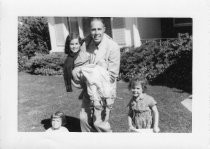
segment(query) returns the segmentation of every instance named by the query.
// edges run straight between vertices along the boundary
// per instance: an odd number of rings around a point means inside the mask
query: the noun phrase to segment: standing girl
[[[160,131],[158,124],[159,122],[159,114],[156,106],[156,102],[153,97],[150,96],[145,93],[146,86],[146,82],[144,78],[140,76],[136,76],[130,81],[129,86],[129,88],[132,92],[133,97],[132,98],[128,105],[129,109],[128,119],[129,131],[134,132],[147,132],[152,130],[156,133]]]
[[[69,55],[67,57],[64,64],[64,79],[66,87],[66,91],[68,92],[72,92],[72,71],[74,68],[74,61],[77,57],[79,53],[80,49],[80,48],[82,41],[78,34],[74,33],[71,33],[71,34],[67,36],[65,44],[65,53]]]

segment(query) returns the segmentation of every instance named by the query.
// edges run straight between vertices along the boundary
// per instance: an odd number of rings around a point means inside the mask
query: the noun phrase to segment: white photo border
[[[136,0],[131,1],[127,0],[123,1],[103,0],[105,1],[93,0],[84,1],[80,0],[59,0],[49,1],[39,0],[33,1],[21,0],[17,1],[9,0],[4,0],[1,4],[1,91],[1,129],[1,145],[3,149],[44,148],[73,148],[82,149],[85,147],[93,149],[96,148],[127,148],[131,147],[156,148],[193,148],[206,148],[210,147],[210,130],[209,132],[210,124],[210,91],[210,41],[209,43],[210,27],[209,2],[206,0],[171,0],[173,1],[161,0],[157,1],[153,0],[140,1]],[[40,132],[32,133],[17,132],[18,90],[17,53],[17,36],[18,16],[88,16],[111,17],[174,17],[185,17],[193,19],[193,95],[192,118],[192,133],[171,133],[150,134],[112,133],[76,133],[49,135]]]

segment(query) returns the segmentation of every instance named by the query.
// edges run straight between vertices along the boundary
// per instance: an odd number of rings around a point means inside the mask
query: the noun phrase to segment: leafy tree
[[[51,48],[50,43],[50,39],[47,21],[48,20],[44,17],[19,17],[18,20],[18,53],[20,53],[24,56],[26,56],[29,58],[30,58],[36,54],[34,53],[38,53],[47,54]]]

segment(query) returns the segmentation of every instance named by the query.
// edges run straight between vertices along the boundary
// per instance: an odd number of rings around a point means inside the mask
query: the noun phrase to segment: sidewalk
[[[190,95],[190,96],[181,102],[183,106],[189,110],[191,113],[192,111],[192,95]]]

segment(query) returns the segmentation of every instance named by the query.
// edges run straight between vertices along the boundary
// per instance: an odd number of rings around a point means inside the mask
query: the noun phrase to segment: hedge
[[[22,53],[18,52],[18,71],[25,71],[27,69],[26,66],[27,60],[28,62],[28,57],[23,55]]]
[[[120,78],[126,81],[129,81],[134,75],[143,74],[147,79],[150,82],[154,81],[160,74],[162,74],[171,67],[176,65],[182,61],[184,60],[185,64],[178,66],[181,67],[186,67],[186,69],[190,72],[185,72],[189,74],[192,73],[192,41],[191,37],[187,34],[180,34],[178,39],[169,39],[160,43],[156,41],[151,41],[144,44],[140,47],[135,49],[136,48],[130,48],[128,52],[122,52],[121,55],[120,76]],[[172,79],[175,78],[179,78],[178,73],[177,76],[173,76]],[[126,50],[122,50],[120,51],[124,51]]]
[[[46,55],[38,54],[30,59],[27,63],[27,72],[32,73],[30,74],[43,75],[59,75],[63,74],[63,68],[64,62],[66,58],[66,55],[63,53],[53,53]]]

